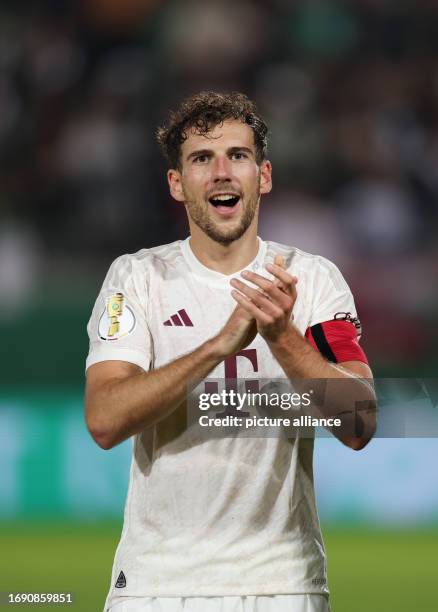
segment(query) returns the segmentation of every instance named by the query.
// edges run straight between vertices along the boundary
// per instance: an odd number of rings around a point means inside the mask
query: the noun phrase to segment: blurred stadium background
[[[433,0],[265,1],[53,0],[26,2],[3,0],[0,7],[0,289],[1,300],[0,485],[0,591],[74,591],[76,611],[102,610],[113,554],[119,535],[129,467],[130,442],[105,453],[92,444],[83,422],[84,362],[87,350],[86,322],[109,263],[120,254],[186,237],[185,212],[168,196],[162,160],[153,133],[169,109],[185,95],[201,89],[242,90],[256,99],[271,128],[270,155],[274,168],[274,192],[262,202],[260,235],[327,256],[340,266],[353,291],[364,327],[363,343],[377,377],[437,377],[438,303],[438,3]],[[438,441],[376,439],[362,453],[354,454],[333,440],[320,439],[317,444],[315,467],[320,514],[327,543],[334,612],[435,610],[438,569]]]

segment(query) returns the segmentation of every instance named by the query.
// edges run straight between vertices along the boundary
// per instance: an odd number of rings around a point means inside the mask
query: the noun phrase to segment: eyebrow
[[[249,147],[243,146],[234,146],[227,149],[227,154],[232,154],[238,152],[245,152],[253,156],[254,156],[254,152]],[[205,155],[211,155],[214,151],[210,149],[199,149],[201,150],[196,150],[192,152],[188,155],[186,159],[189,160],[198,156]]]

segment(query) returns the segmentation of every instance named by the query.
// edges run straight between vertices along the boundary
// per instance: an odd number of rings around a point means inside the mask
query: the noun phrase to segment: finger
[[[258,274],[248,271],[242,272],[242,276],[258,286],[268,295],[268,297],[281,306],[285,310],[289,309],[291,305],[289,301],[292,293],[290,290],[281,283],[276,281],[274,282]]]
[[[284,268],[276,264],[266,263],[266,269],[278,279],[287,285],[292,283],[293,279],[298,279],[286,272]]]
[[[268,296],[257,290],[250,287],[237,279],[232,279],[231,284],[243,294],[251,300],[257,307],[266,312],[275,316],[279,316],[283,313],[283,309],[277,305],[277,304],[270,300]]]
[[[274,258],[274,264],[278,265],[279,267],[286,268],[284,256],[277,254]]]
[[[258,286],[265,292],[262,292],[247,285],[238,279],[231,279],[230,284],[248,297],[254,302],[266,311],[272,312],[272,314],[280,314],[283,310],[287,310],[291,305],[287,296],[277,287],[270,281],[254,273],[249,273],[244,276]]]
[[[254,272],[249,271],[245,270],[240,274],[244,279],[248,280],[259,287],[264,291],[268,291],[271,286],[274,285],[272,281]]]
[[[286,263],[284,257],[281,255],[276,255],[274,258],[274,263],[272,264],[267,264],[267,268],[273,265],[283,269],[284,270],[286,270]],[[294,278],[296,283],[298,282],[298,278],[295,276],[291,277]]]
[[[276,290],[281,289],[280,284],[276,284],[276,282],[270,280],[265,277],[253,272],[245,270],[241,274],[242,277],[248,280],[262,289],[265,293],[270,294],[272,293],[279,296],[282,294],[278,294]],[[294,276],[289,278],[293,281]]]
[[[286,269],[285,258],[281,255],[277,254],[274,258],[274,264],[284,269]],[[284,285],[276,278],[274,282],[275,285],[279,287],[282,291],[286,290]]]
[[[293,294],[295,287],[296,283],[298,282],[298,278],[296,276],[292,276],[281,267],[276,264],[270,264],[270,263],[266,265],[266,269],[275,276],[278,282],[277,286],[281,287],[283,291],[289,294]]]
[[[254,317],[256,320],[265,325],[272,323],[272,318],[268,314],[261,310],[251,301],[243,295],[236,290],[232,290],[231,293],[232,297],[238,302],[238,304]]]

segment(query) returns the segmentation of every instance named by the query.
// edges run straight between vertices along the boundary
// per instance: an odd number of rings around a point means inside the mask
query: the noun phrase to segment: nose
[[[231,167],[230,160],[225,156],[219,156],[214,159],[213,168],[213,178],[214,182],[226,181],[230,181],[232,177],[231,174]]]

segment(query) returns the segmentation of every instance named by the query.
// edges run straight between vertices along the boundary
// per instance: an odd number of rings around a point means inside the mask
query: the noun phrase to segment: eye
[[[208,162],[209,158],[210,157],[206,154],[200,154],[193,158],[193,162],[196,163],[204,163]]]
[[[236,151],[238,152],[234,152],[231,156],[231,159],[239,161],[239,160],[246,159],[248,156],[245,152],[241,151]]]

